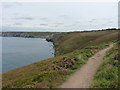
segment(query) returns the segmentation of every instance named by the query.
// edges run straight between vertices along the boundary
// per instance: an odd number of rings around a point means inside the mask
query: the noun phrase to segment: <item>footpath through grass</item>
[[[110,43],[104,44],[103,44],[95,46],[91,46],[84,48],[80,50],[77,50],[71,53],[64,55],[53,58],[51,58],[47,60],[42,61],[34,63],[30,65],[26,66],[10,71],[3,74],[3,88],[54,88],[58,87],[74,72],[79,68],[85,64],[89,58],[95,54],[100,50],[109,46]]]
[[[106,56],[104,58],[103,63],[99,68],[94,78],[93,85],[90,87],[95,88],[118,88],[119,84],[118,86],[118,67],[120,67],[120,64],[119,66],[118,61],[119,57],[118,57],[120,54],[119,52],[118,54],[119,49],[118,51],[118,45],[119,47],[118,42],[115,46],[114,44],[114,47],[106,53]]]

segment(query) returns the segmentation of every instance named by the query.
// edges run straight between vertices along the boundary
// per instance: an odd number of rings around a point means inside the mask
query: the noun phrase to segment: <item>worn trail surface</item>
[[[61,87],[62,88],[89,88],[89,87],[92,83],[92,81],[96,72],[98,68],[102,62],[104,56],[107,50],[111,49],[113,46],[114,45],[110,45],[109,47],[102,50],[97,53],[97,54],[90,58],[89,59],[87,63],[77,71],[64,83],[63,84]]]

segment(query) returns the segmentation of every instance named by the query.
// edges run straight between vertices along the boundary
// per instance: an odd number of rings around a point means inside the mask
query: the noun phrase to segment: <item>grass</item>
[[[95,46],[90,46],[80,50],[75,51],[71,53],[67,54],[63,56],[60,56],[46,60],[42,61],[26,66],[7,72],[3,74],[3,88],[35,88],[54,88],[58,87],[73,73],[79,68],[84,65],[87,61],[89,57],[90,57],[100,50],[108,46],[109,42],[108,44],[104,44]],[[63,63],[63,58],[67,58],[69,60],[65,63]],[[70,60],[74,60],[74,64],[71,65],[73,66],[70,66],[71,64]],[[62,66],[61,66],[60,62],[61,63],[62,61]],[[71,67],[66,67],[69,66]]]
[[[100,44],[114,40],[118,39],[118,31],[120,30],[107,30],[103,31],[92,31],[76,32],[70,32],[66,34],[62,37],[60,38],[56,41],[55,40],[56,53],[57,57],[59,55],[63,55],[67,53],[73,52],[75,50],[81,49],[87,46],[96,45]]]
[[[106,43],[102,44],[93,46],[84,47],[86,48],[79,50],[81,51],[77,51],[70,55],[67,56],[71,58],[76,58],[77,62],[75,63],[71,69],[76,71],[78,69],[87,62],[88,59],[95,54],[100,50],[105,48],[109,46],[110,43]]]
[[[94,88],[118,88],[118,66],[119,68],[118,59],[118,55],[120,55],[120,53],[118,53],[118,44],[116,44],[112,49],[107,52],[105,57],[104,58],[103,64],[100,66],[94,78],[94,79],[93,83],[91,87]]]
[[[104,48],[108,47],[109,44],[113,43],[109,41],[116,40],[118,39],[117,33],[118,35],[118,30],[111,30],[109,31],[99,31],[81,32],[75,32],[67,33],[60,38],[59,37],[55,43],[57,56],[58,55],[61,55],[53,58],[49,58],[49,59],[34,63],[26,66],[9,71],[5,73],[3,73],[3,80],[2,85],[3,83],[3,88],[54,88],[58,87],[69,78],[70,75],[72,74],[86,63],[88,59],[100,50]],[[108,79],[112,77],[113,78],[115,79],[113,74],[116,73],[116,66],[115,67],[106,73],[105,74]],[[101,83],[105,84],[103,86],[107,85],[111,82],[107,81],[105,81],[104,77],[103,79],[104,79]],[[111,71],[115,71],[109,76],[108,72],[113,72]],[[112,64],[108,64],[111,67],[113,63],[115,64],[116,62],[115,60]],[[97,81],[95,79],[95,83],[99,88],[99,84],[96,84]],[[99,78],[104,74],[101,74],[101,76],[97,76],[95,77]],[[105,60],[107,64],[107,61],[109,62],[109,60]],[[102,68],[99,70],[97,71],[103,70],[103,68]],[[117,50],[113,52],[115,52],[114,55],[117,51]],[[114,43],[117,42],[118,41],[114,41]],[[110,62],[112,62],[112,59],[109,59],[111,60]],[[107,67],[106,64],[104,68]],[[113,58],[114,56],[115,55],[111,56]],[[117,84],[114,81],[115,85]],[[111,52],[110,56],[112,54]],[[92,86],[95,87],[97,86]],[[110,58],[109,56],[108,58]],[[106,70],[105,68],[104,70]],[[107,59],[107,56],[106,57]]]

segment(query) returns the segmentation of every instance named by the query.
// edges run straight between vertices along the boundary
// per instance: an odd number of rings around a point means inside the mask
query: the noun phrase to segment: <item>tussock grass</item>
[[[118,55],[120,55],[120,53],[118,53],[118,44],[116,44],[112,49],[107,52],[105,57],[104,58],[103,64],[100,66],[94,78],[94,79],[93,83],[91,87],[94,88],[118,88],[118,66],[119,68],[118,59]]]

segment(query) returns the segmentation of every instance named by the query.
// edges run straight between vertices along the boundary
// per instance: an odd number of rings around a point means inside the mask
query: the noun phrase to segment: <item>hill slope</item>
[[[56,57],[45,60],[38,62],[10,71],[3,73],[3,88],[54,88],[60,86],[69,76],[70,75],[86,63],[88,59],[100,50],[104,48],[108,47],[109,44],[114,43],[111,41],[116,40],[113,42],[117,42],[118,38],[118,30],[113,30],[109,31],[102,31],[84,32],[73,32],[65,34],[65,35],[58,39],[58,41],[55,41],[56,49],[59,53],[57,54],[63,54],[65,55],[56,56]],[[67,54],[64,54],[65,53]]]
[[[90,86],[93,88],[102,88],[100,87],[105,88],[118,88],[119,85],[118,84],[119,80],[118,79],[119,74],[118,76],[118,72],[119,73],[118,69],[120,65],[119,66],[118,60],[119,62],[119,57],[120,53],[118,52],[119,50],[118,45],[119,47],[120,43],[115,45],[114,46],[114,47],[106,53],[105,57],[104,58],[103,62],[99,68],[94,78],[93,84]]]
[[[113,45],[110,45],[110,46],[100,51],[93,56],[94,57],[89,58],[89,59],[85,65],[79,69],[72,75],[71,76],[65,83],[62,83],[64,84],[60,87],[65,88],[89,88],[89,87],[92,83],[93,78],[98,68],[102,62],[103,60],[103,58],[106,52],[107,51],[113,47]],[[74,80],[74,84],[73,82]]]
[[[74,50],[83,48],[87,46],[100,44],[105,42],[109,42],[109,41],[118,39],[118,31],[120,30],[105,30],[101,31],[92,31],[76,32],[70,32],[65,35],[61,38],[60,38],[55,42],[56,50],[56,55],[61,55],[74,51]]]

